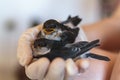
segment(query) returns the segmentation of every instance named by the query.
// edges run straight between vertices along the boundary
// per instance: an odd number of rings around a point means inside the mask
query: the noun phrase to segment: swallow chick
[[[99,46],[98,42],[99,44],[99,40],[95,40],[91,42],[83,41],[81,41],[74,44],[64,46],[64,47],[59,48],[55,49],[57,48],[52,48],[51,51],[44,55],[39,55],[34,58],[37,58],[46,57],[51,61],[57,57],[60,57],[64,59],[65,61],[67,58],[71,58],[75,60],[82,58],[83,58],[83,55],[86,56],[84,58],[88,58],[89,57],[94,58],[99,60],[110,61],[110,59],[109,58],[105,56],[99,55],[92,53],[88,52],[89,50],[97,46]]]
[[[79,31],[80,31],[78,27],[72,28],[71,28],[68,26],[64,25],[64,24],[52,19],[49,20],[48,20],[43,24],[43,28],[39,33],[36,40],[34,41],[32,49],[33,49],[33,57],[36,58],[47,57],[51,62],[54,58],[59,57],[60,57],[66,60],[67,58],[71,58],[75,60],[81,58],[83,54],[86,58],[90,57],[101,60],[107,61],[111,60],[108,57],[99,55],[93,53],[89,53],[88,51],[93,48],[99,45],[99,40],[95,40],[91,42],[83,41],[79,41],[81,42],[74,43],[76,38],[78,35]],[[87,51],[87,55],[86,53]]]
[[[34,56],[42,54],[46,54],[46,53],[50,52],[52,46],[50,41],[55,42],[59,42],[59,43],[63,44],[64,47],[64,44],[73,43],[75,40],[78,34],[79,30],[79,28],[72,29],[67,26],[65,26],[62,24],[56,21],[57,20],[49,19],[51,20],[47,20],[43,25],[43,28],[39,33],[36,40],[35,40],[33,48],[33,52],[34,52],[33,54]],[[50,43],[46,45],[46,41],[47,39]],[[60,47],[62,46],[58,46],[56,47]],[[53,44],[57,45],[55,43]],[[37,43],[37,47],[36,45]]]

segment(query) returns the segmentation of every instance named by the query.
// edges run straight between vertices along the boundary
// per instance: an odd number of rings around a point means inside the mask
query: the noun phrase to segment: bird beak
[[[54,32],[56,30],[52,28],[48,28],[50,29],[43,29],[43,32],[47,35],[48,35]]]

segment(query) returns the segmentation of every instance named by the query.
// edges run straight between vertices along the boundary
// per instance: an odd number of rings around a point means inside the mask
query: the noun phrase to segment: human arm
[[[89,41],[91,41],[95,39],[100,39],[100,44],[101,44],[100,48],[102,48],[102,49],[115,52],[120,50],[120,40],[119,42],[120,38],[119,36],[120,34],[120,27],[119,22],[115,19],[117,18],[109,17],[111,18],[106,18],[98,22],[92,24],[86,25],[83,26],[83,28],[87,37]]]

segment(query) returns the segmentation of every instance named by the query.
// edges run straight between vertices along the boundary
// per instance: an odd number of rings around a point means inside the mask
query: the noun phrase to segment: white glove
[[[89,65],[89,61],[87,60],[82,60],[82,59],[77,61],[76,63],[71,59],[67,59],[66,61],[61,58],[57,58],[55,59],[51,62],[46,58],[41,58],[37,60],[33,60],[32,51],[31,46],[34,41],[35,40],[37,35],[41,29],[42,27],[42,25],[39,25],[39,26],[29,29],[25,32],[24,32],[20,38],[18,43],[17,56],[20,64],[25,67],[26,74],[30,79],[47,80],[72,80],[76,77],[79,72],[79,71],[87,69]]]

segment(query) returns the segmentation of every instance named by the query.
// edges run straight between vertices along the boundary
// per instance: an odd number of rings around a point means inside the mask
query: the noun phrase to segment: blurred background
[[[74,16],[78,15],[80,17],[83,19],[81,23],[81,25],[85,24],[89,24],[93,23],[102,19],[102,18],[109,17],[115,9],[118,4],[120,0],[0,0],[0,80],[30,80],[25,76],[24,72],[24,68],[21,67],[18,63],[16,58],[17,42],[21,33],[25,31],[26,29],[37,25],[49,19],[53,19],[62,20],[60,21],[66,20],[69,15]]]

